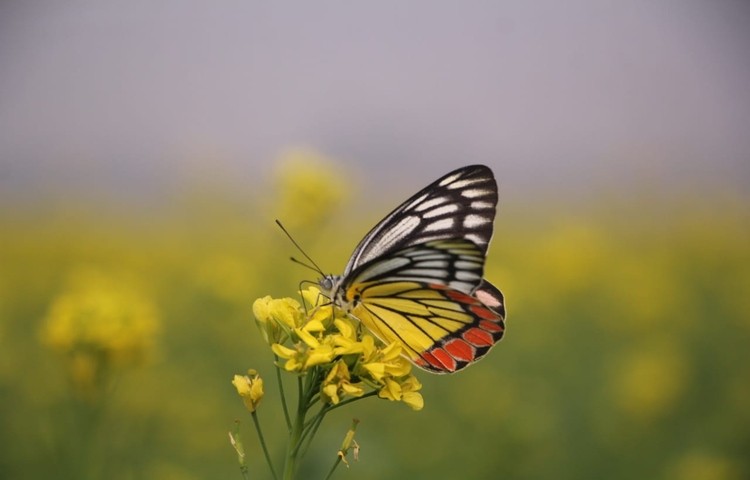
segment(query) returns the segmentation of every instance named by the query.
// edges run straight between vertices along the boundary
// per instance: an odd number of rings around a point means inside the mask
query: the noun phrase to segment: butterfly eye
[[[333,288],[334,281],[332,277],[333,276],[325,276],[324,278],[320,279],[318,283],[321,288],[326,292],[330,292]]]

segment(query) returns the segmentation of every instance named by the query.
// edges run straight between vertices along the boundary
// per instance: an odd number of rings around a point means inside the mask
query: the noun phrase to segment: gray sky
[[[60,1],[0,2],[0,190],[0,199],[63,190],[148,194],[171,189],[186,177],[221,171],[237,185],[250,187],[268,176],[277,153],[290,146],[309,146],[334,157],[365,178],[410,192],[455,166],[478,162],[491,164],[506,191],[524,201],[543,193],[570,193],[631,184],[657,186],[723,185],[741,190],[750,180],[750,12],[745,1],[637,0],[415,2],[338,2]]]

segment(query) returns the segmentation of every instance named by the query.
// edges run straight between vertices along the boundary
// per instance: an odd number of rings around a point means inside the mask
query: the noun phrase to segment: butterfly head
[[[343,280],[343,276],[337,275],[329,275],[324,276],[317,281],[322,293],[332,301],[341,305],[341,297],[343,292],[341,288]]]

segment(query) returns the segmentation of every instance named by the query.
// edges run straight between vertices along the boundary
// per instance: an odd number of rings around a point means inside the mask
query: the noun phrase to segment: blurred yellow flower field
[[[750,348],[750,209],[740,201],[709,204],[598,206],[566,219],[548,207],[545,215],[524,210],[503,198],[485,275],[505,292],[508,304],[508,335],[486,359],[456,376],[434,376],[418,371],[413,383],[393,386],[393,398],[418,390],[425,402],[419,412],[367,397],[351,409],[361,421],[356,430],[360,461],[336,472],[335,478],[572,478],[641,478],[738,480],[750,476],[750,391],[747,378]],[[320,265],[339,272],[358,239],[386,210],[353,211],[340,203],[354,192],[326,165],[302,161],[280,171],[282,189],[275,198],[198,198],[146,212],[124,213],[93,207],[5,209],[0,214],[0,417],[0,478],[240,478],[235,455],[226,437],[236,418],[245,419],[245,409],[230,380],[251,365],[267,380],[274,372],[268,344],[279,342],[282,330],[256,328],[254,318],[267,318],[271,299],[292,296],[309,272],[287,260],[293,248],[273,224],[273,213],[262,207],[271,204]],[[305,466],[310,478],[323,478],[353,418],[333,412],[326,422],[333,432],[318,434]],[[278,393],[266,386],[262,404],[252,376],[234,378],[267,422],[279,425]],[[325,392],[331,402],[361,393],[342,367],[331,371]],[[247,464],[264,474],[262,452],[243,425]],[[272,452],[286,433],[268,430],[265,437]],[[299,317],[275,320],[301,332]],[[385,210],[403,195],[381,200]],[[342,324],[336,333],[345,339],[350,324]],[[290,362],[299,352],[278,353]],[[294,210],[301,201],[311,212]]]

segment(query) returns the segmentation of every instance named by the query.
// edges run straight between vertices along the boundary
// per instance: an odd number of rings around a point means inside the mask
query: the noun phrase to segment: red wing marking
[[[448,341],[445,343],[444,348],[452,358],[460,362],[471,362],[475,356],[475,351],[473,347],[464,340],[456,338]]]
[[[474,304],[469,307],[469,309],[473,314],[482,319],[489,320],[493,320],[498,318],[498,314],[488,309],[481,305],[476,305],[477,300],[472,298]]]
[[[444,287],[442,287],[447,297],[463,304],[474,304],[478,301],[473,297],[469,295],[455,290],[447,289]]]
[[[435,365],[439,370],[452,372],[456,370],[456,360],[452,357],[446,351],[441,348],[436,348],[430,351],[431,355],[435,360]]]
[[[480,322],[479,327],[485,331],[494,333],[498,332],[502,332],[504,329],[501,323],[496,323],[496,321],[490,321],[484,320]]]
[[[471,328],[464,333],[462,337],[471,344],[475,346],[482,347],[488,347],[493,346],[494,340],[491,334],[479,328]]]

